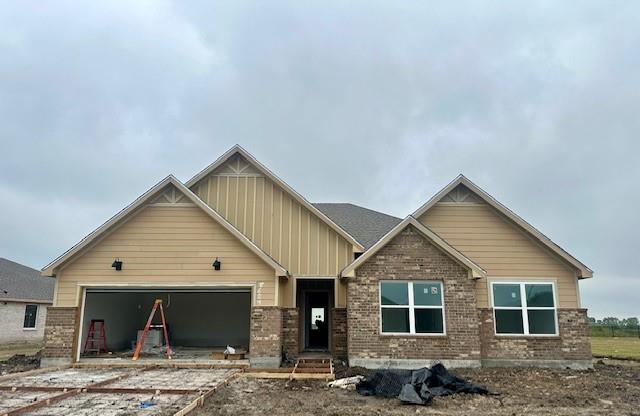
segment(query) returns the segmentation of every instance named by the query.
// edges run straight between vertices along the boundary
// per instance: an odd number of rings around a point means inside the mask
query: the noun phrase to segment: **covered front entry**
[[[303,351],[329,351],[331,343],[331,311],[334,306],[334,287],[335,281],[328,279],[303,279],[298,281],[297,286],[297,306],[300,312],[301,338],[301,344],[303,347]]]
[[[129,357],[132,353],[141,330],[144,328],[156,299],[162,300],[167,326],[170,344],[177,358],[210,358],[212,351],[222,350],[228,345],[243,351],[248,351],[251,305],[251,290],[247,288],[220,289],[204,288],[195,289],[165,288],[140,288],[134,289],[92,288],[86,290],[79,337],[79,356],[92,357],[98,355],[103,351],[84,351],[87,338],[92,336],[89,331],[92,320],[104,321],[107,355]],[[146,338],[144,350],[148,355],[162,357],[164,350],[164,337],[161,329],[155,328]],[[152,323],[156,324],[161,323],[159,310]]]

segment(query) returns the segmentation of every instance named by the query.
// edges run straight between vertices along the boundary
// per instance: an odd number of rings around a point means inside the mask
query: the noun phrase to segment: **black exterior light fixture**
[[[118,258],[116,258],[112,264],[111,267],[115,268],[116,271],[120,271],[122,270],[122,266],[123,262]]]
[[[212,265],[214,269],[214,270],[218,271],[221,270],[221,263],[218,258],[216,258]]]

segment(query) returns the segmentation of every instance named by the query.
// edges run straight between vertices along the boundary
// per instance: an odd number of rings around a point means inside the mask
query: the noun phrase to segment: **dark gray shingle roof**
[[[382,237],[396,225],[402,221],[401,219],[393,216],[348,203],[316,203],[312,204],[351,235],[367,249],[377,242]]]
[[[0,257],[0,300],[5,299],[15,299],[52,301],[54,291],[55,279],[41,276],[39,271],[15,262]]]

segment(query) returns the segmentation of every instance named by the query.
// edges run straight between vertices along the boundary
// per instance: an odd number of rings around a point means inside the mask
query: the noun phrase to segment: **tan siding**
[[[129,283],[177,284],[218,283],[255,285],[257,305],[270,305],[274,304],[275,280],[273,269],[253,253],[235,237],[197,207],[146,207],[63,269],[58,275],[57,306],[78,306],[79,285],[90,283],[116,284]],[[110,267],[116,256],[124,262],[123,271],[117,272]],[[218,256],[223,264],[221,271],[214,271],[210,264]],[[206,193],[209,187],[205,186],[199,188]]]
[[[219,169],[191,187],[198,196],[228,220],[250,239],[281,264],[293,275],[306,276],[335,276],[348,264],[352,257],[352,248],[351,244],[269,179],[255,174],[245,175],[239,174],[234,176],[228,173],[228,169]]]
[[[554,255],[530,239],[514,225],[487,204],[436,204],[418,219],[429,227],[457,249],[486,269],[488,277],[477,282],[478,307],[488,307],[489,301],[487,286],[487,279],[492,280],[510,278],[521,280],[556,279],[559,307],[574,308],[578,306],[575,275],[568,266]]]

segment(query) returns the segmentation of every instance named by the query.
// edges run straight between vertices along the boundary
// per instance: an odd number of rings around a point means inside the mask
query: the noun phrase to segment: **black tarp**
[[[412,371],[403,371],[381,370],[372,373],[356,386],[356,390],[359,394],[367,396],[378,396],[390,398],[396,397],[405,403],[418,404],[424,405],[430,403],[434,397],[450,395],[457,393],[488,394],[489,392],[486,388],[474,384],[452,374],[441,364],[436,364],[430,368],[424,368]]]

